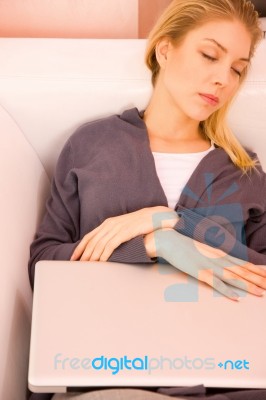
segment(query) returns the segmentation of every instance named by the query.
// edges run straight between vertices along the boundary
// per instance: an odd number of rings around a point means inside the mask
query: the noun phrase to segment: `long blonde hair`
[[[152,73],[152,83],[155,86],[160,69],[156,56],[156,44],[164,37],[168,37],[176,45],[180,44],[188,32],[210,21],[217,20],[238,20],[244,24],[251,36],[250,59],[254,54],[256,46],[263,36],[262,30],[259,25],[259,17],[251,1],[245,0],[173,0],[161,16],[151,31],[148,40],[145,59],[148,67]],[[201,122],[200,125],[205,135],[217,145],[225,150],[234,164],[245,172],[255,167],[258,161],[251,158],[234,135],[228,126],[226,120],[228,109],[233,99],[230,99],[225,105],[215,112],[206,120]],[[239,88],[245,79],[248,72],[248,65],[241,75]]]

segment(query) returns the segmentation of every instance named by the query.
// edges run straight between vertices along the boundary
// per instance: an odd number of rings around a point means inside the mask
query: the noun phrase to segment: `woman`
[[[31,247],[30,276],[33,285],[35,263],[42,259],[61,259],[153,263],[160,256],[176,267],[205,282],[229,298],[235,300],[239,298],[232,285],[260,297],[266,287],[266,245],[264,238],[266,231],[266,203],[265,199],[266,177],[255,155],[242,147],[227,127],[225,121],[226,111],[245,78],[256,46],[262,34],[258,24],[258,16],[250,2],[245,0],[174,0],[163,14],[150,34],[146,56],[147,65],[151,69],[154,92],[144,113],[134,109],[111,117],[83,125],[69,139],[60,155],[45,216]],[[132,398],[159,398],[164,395],[135,392]],[[108,398],[106,393],[100,398]],[[112,391],[111,398],[117,395]]]

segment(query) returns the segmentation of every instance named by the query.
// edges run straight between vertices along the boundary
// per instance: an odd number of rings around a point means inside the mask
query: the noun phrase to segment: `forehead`
[[[194,29],[188,33],[184,41],[191,44],[199,44],[203,43],[210,44],[210,42],[204,40],[206,39],[212,39],[216,41],[220,44],[231,54],[238,58],[248,58],[249,56],[251,44],[251,36],[245,26],[240,21],[236,20],[231,21],[220,20],[209,22],[199,27]]]

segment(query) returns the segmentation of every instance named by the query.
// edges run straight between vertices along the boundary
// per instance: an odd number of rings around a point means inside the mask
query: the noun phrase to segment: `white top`
[[[213,143],[210,148],[204,151],[193,153],[168,153],[152,152],[154,157],[157,174],[159,178],[161,184],[164,191],[170,208],[174,209],[180,197],[182,191],[195,169],[199,163],[209,152],[215,148]]]

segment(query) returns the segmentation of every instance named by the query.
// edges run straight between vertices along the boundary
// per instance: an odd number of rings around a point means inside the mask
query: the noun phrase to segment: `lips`
[[[203,100],[209,104],[214,105],[218,105],[219,103],[219,98],[211,94],[199,93],[200,96]]]

